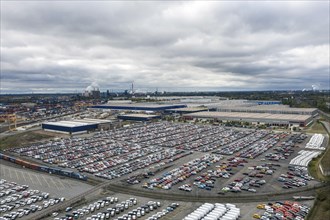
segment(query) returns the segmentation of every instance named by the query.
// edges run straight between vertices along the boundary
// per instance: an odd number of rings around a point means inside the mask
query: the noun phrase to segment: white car
[[[54,217],[58,216],[59,213],[57,212],[53,212],[55,213],[52,213],[53,218]]]

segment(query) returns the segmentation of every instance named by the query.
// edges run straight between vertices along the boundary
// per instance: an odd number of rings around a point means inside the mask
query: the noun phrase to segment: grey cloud
[[[22,2],[6,1],[1,3],[1,87],[3,91],[14,91],[17,87],[17,92],[29,91],[29,87],[42,89],[48,87],[60,91],[83,88],[92,82],[97,82],[102,89],[121,88],[134,80],[139,87],[151,88],[162,87],[175,89],[175,87],[195,88],[252,89],[303,88],[310,84],[312,74],[314,83],[327,82],[329,72],[329,2],[184,2],[99,2],[90,1]],[[323,83],[321,88],[330,88],[327,84]]]

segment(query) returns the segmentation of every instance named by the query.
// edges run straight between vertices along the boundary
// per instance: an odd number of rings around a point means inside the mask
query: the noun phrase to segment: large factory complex
[[[139,219],[144,220],[229,220],[282,219],[305,220],[313,205],[317,206],[319,195],[315,191],[325,189],[325,183],[311,174],[311,164],[318,160],[317,166],[324,176],[329,174],[329,164],[323,158],[329,151],[329,136],[321,129],[314,129],[315,125],[320,125],[324,113],[315,108],[292,108],[277,101],[231,100],[214,96],[210,97],[163,97],[158,99],[137,98],[130,100],[125,97],[115,100],[90,102],[77,111],[46,118],[27,133],[20,130],[7,132],[18,132],[12,137],[22,142],[19,137],[28,134],[36,140],[20,146],[15,141],[12,148],[0,149],[0,220],[19,219],[41,219],[68,220],[75,219],[98,220],[110,219],[125,220]]]
[[[248,123],[252,125],[284,126],[293,127],[305,127],[312,123],[314,118],[319,114],[317,108],[290,108],[289,106],[283,105],[278,101],[241,100],[220,100],[213,97],[197,97],[193,98],[182,97],[181,99],[165,98],[156,102],[133,102],[129,100],[110,101],[105,104],[90,106],[90,111],[109,112],[117,112],[116,120],[123,121],[139,121],[143,122],[163,119],[167,116],[174,116],[176,119],[181,118],[185,120],[206,120],[223,123],[230,122],[235,122]],[[70,134],[78,134],[98,130],[108,130],[111,126],[112,121],[107,120],[79,119],[60,121],[46,122],[41,125],[44,130],[60,132]]]

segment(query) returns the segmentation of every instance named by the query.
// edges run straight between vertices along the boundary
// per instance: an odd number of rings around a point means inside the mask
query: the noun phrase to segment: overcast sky
[[[220,2],[216,1],[198,2],[191,1],[177,2],[155,2],[55,1],[1,1],[1,93],[81,92],[92,83],[97,83],[102,91],[109,89],[127,89],[133,80],[136,89],[142,91],[169,90],[216,90],[220,91],[235,90],[311,89],[313,85],[323,89],[329,89],[329,12],[330,8],[329,1],[255,2]]]

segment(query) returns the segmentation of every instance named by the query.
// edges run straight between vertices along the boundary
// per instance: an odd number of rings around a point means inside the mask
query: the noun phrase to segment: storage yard
[[[52,189],[43,188],[53,197],[60,198],[59,190],[65,195],[67,189],[62,188],[69,179],[73,187],[83,184],[81,188],[76,188],[78,195],[93,189],[89,184],[90,180],[109,185],[103,193],[99,190],[95,194],[85,197],[81,202],[58,211],[52,209],[52,219],[67,216],[63,219],[77,218],[82,219],[224,219],[249,219],[273,216],[287,216],[299,219],[305,216],[312,204],[310,201],[307,206],[291,202],[279,201],[263,206],[266,211],[261,212],[257,204],[241,204],[247,199],[261,199],[271,195],[283,198],[288,195],[294,195],[295,190],[304,194],[305,189],[311,189],[322,185],[309,175],[306,167],[309,161],[324,150],[328,142],[326,136],[252,129],[183,123],[155,122],[151,123],[138,124],[114,130],[96,132],[92,135],[58,139],[23,147],[6,150],[1,158],[16,163],[17,168],[10,168],[7,163],[1,171],[1,178],[24,184],[31,179],[30,184],[52,185]],[[201,203],[196,201],[204,198],[218,198],[237,202],[231,203]],[[111,191],[135,192],[146,196],[130,195],[110,192]],[[185,200],[190,198],[195,201],[191,207]],[[22,175],[22,169],[29,169],[29,175]],[[168,200],[167,196],[179,199]],[[3,218],[7,212],[0,214]],[[53,179],[48,178],[50,172]]]
[[[64,197],[58,198],[50,197],[49,193],[40,191],[36,189],[30,189],[28,185],[22,185],[15,182],[10,182],[4,179],[0,179],[0,185],[1,193],[0,191],[1,202],[0,211],[3,218],[9,219],[24,218],[28,218],[33,213],[42,211],[50,206],[55,206],[59,203],[63,202],[65,199]]]

